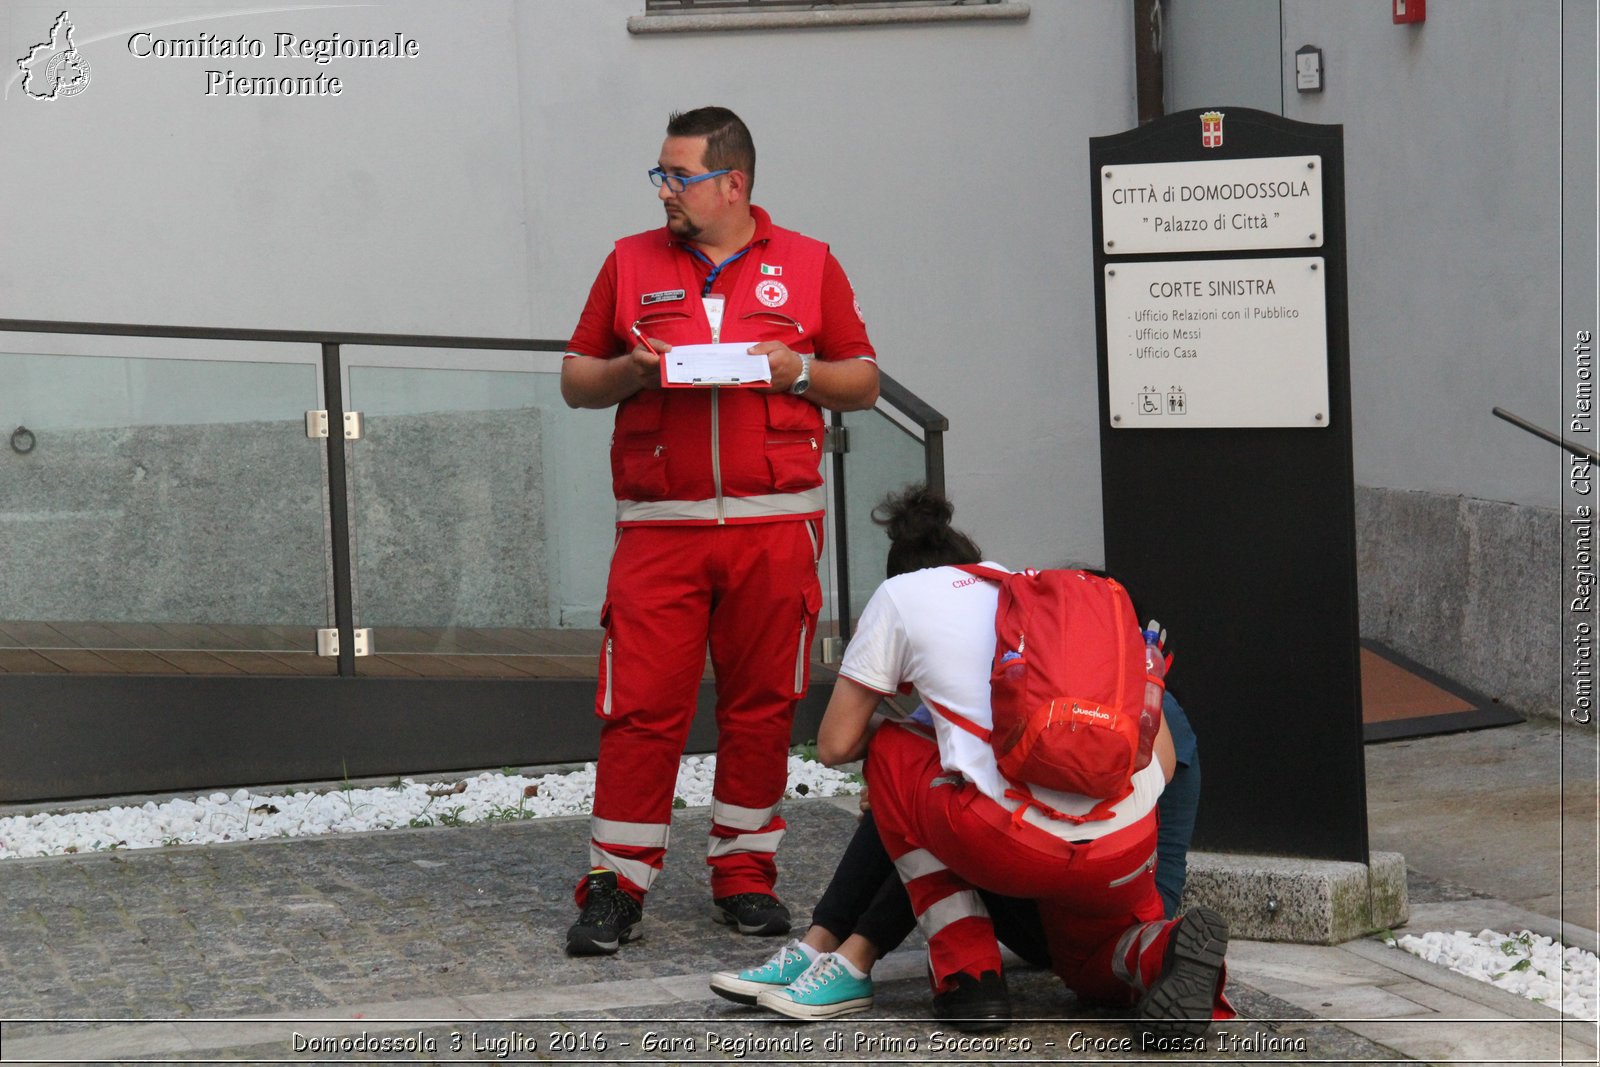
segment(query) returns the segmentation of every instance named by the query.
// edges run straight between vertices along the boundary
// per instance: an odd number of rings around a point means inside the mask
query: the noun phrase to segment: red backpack
[[[1132,792],[1131,777],[1149,763],[1157,721],[1141,730],[1147,683],[1162,684],[1161,676],[1146,673],[1144,637],[1128,595],[1118,582],[1079,570],[1059,569],[1010,573],[978,565],[963,565],[956,568],[1001,585],[995,625],[997,640],[991,677],[992,731],[937,704],[929,704],[945,719],[992,745],[1001,772],[1012,786],[1006,794],[1024,802],[1015,815],[1019,820],[1030,805],[1051,816],[1077,823],[1111,818],[1113,805]],[[1086,815],[1068,815],[1034,799],[1029,784],[1100,799]]]

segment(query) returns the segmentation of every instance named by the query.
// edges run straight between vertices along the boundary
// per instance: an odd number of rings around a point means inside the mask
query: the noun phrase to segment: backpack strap
[[[1016,783],[1006,779],[1008,787],[1004,793],[1007,797],[1020,801],[1020,806],[1012,812],[1012,825],[1021,827],[1028,807],[1034,807],[1051,819],[1077,824],[1113,818],[1115,804],[1128,795],[1102,800],[1084,815],[1074,815],[1063,812],[1037,799],[1025,783]],[[938,715],[987,744],[992,734],[966,717],[928,699],[927,704]]]
[[[955,712],[931,700],[925,701],[932,710],[952,724],[964,730],[986,744],[990,741],[991,731],[980,726],[965,716]]]
[[[1019,806],[1012,814],[1011,821],[1014,828],[1023,825],[1028,808],[1033,807],[1050,819],[1069,822],[1075,825],[1112,818],[1114,814],[1113,807],[1124,797],[1110,798],[1099,801],[1090,811],[1082,815],[1074,815],[1060,811],[1037,799],[1027,785],[1011,783],[1005,793],[1006,797],[1021,801]]]

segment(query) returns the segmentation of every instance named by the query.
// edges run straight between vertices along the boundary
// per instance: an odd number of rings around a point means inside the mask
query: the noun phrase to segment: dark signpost
[[[1168,627],[1175,656],[1170,680],[1199,734],[1204,786],[1194,846],[1207,850],[1367,862],[1347,330],[1342,127],[1299,123],[1248,108],[1183,112],[1126,132],[1091,140],[1106,568],[1125,581],[1140,607]]]

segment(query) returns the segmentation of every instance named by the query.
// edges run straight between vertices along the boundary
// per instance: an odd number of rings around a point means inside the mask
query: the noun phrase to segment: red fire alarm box
[[[1421,23],[1426,20],[1426,0],[1392,0],[1392,11],[1394,24]]]

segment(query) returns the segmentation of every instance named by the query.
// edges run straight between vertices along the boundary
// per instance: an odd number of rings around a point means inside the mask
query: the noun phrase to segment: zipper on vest
[[[716,523],[720,525],[725,524],[725,511],[720,464],[720,428],[719,405],[720,386],[712,385],[711,390],[711,424],[710,441],[716,517]]]
[[[710,444],[716,518],[717,525],[725,524],[725,508],[723,496],[720,463],[720,422],[719,407],[720,387],[713,385],[711,389],[711,421]],[[720,343],[720,323],[711,326],[711,338],[713,344]],[[706,290],[709,291],[711,278],[707,278]],[[720,269],[720,266],[713,270],[712,279]],[[726,266],[730,260],[721,265]],[[710,322],[708,314],[708,326]]]

